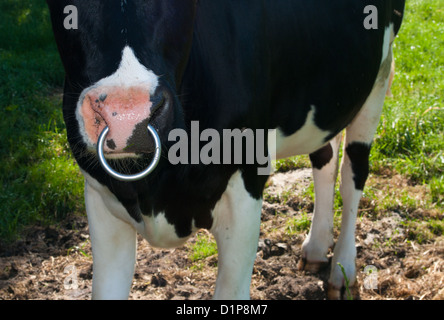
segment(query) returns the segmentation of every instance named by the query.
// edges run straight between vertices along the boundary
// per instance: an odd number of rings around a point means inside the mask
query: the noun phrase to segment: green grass
[[[444,60],[444,0],[409,0],[401,32],[394,43],[394,51],[396,62],[396,72],[392,89],[394,98],[387,98],[371,155],[372,172],[376,174],[387,169],[408,179],[412,185],[425,186],[429,192],[424,192],[416,198],[407,188],[401,189],[387,188],[387,192],[373,196],[378,200],[375,209],[376,213],[391,210],[408,214],[404,223],[409,240],[422,244],[443,235],[444,189]],[[431,217],[427,212],[439,212]],[[372,192],[371,188],[366,188],[366,192]],[[420,217],[414,212],[421,212]]]
[[[64,75],[51,30],[48,11],[44,0],[1,0],[0,5],[0,106],[2,113],[0,120],[0,180],[2,191],[0,195],[0,241],[11,241],[19,236],[24,227],[38,223],[53,223],[70,213],[83,211],[83,180],[68,148],[61,109],[61,91]],[[442,213],[444,204],[444,135],[444,0],[408,0],[404,22],[400,33],[395,43],[396,73],[392,90],[395,97],[386,100],[383,114],[371,155],[371,169],[374,175],[388,170],[395,174],[401,174],[415,184],[427,186],[430,195],[426,202],[427,208],[434,208]],[[426,239],[435,234],[442,234],[442,218],[426,218],[409,221],[412,237],[422,237]],[[305,156],[279,161],[276,167],[279,172],[309,166],[309,159]],[[387,208],[400,203],[410,210],[421,207],[422,203],[413,203],[406,194],[395,202],[396,193],[388,196],[379,206]],[[369,197],[377,196],[371,189],[365,189]]]
[[[344,277],[346,292],[346,300],[353,300],[353,297],[351,293],[349,284],[349,280],[346,274],[345,269],[341,263],[337,263],[340,268],[342,273]]]
[[[196,238],[196,243],[193,245],[192,250],[192,256],[191,254],[190,259],[193,263],[194,262],[204,259],[213,255],[217,252],[216,242],[211,238],[202,234],[198,234]]]
[[[274,168],[276,172],[285,172],[298,169],[310,167],[311,166],[310,161],[307,155],[302,155],[304,156],[297,156],[284,159],[280,159],[274,162]]]
[[[25,226],[37,223],[52,223],[72,212],[82,210],[83,204],[82,194],[83,182],[77,166],[72,158],[67,142],[61,107],[61,91],[64,75],[52,34],[48,11],[44,1],[37,0],[29,1],[3,0],[0,5],[0,107],[3,112],[0,121],[0,135],[2,139],[0,146],[0,181],[2,189],[0,196],[0,241],[11,241],[18,237]]]
[[[199,233],[196,237],[195,243],[190,246],[190,253],[189,258],[192,263],[191,268],[195,270],[199,270],[203,268],[204,264],[203,260],[207,258],[217,254],[217,245],[214,239],[210,235]]]
[[[308,214],[304,212],[296,217],[289,219],[288,220],[286,226],[286,233],[289,235],[298,234],[302,232],[308,232],[310,228],[311,224],[311,220],[308,216]]]
[[[392,89],[394,97],[386,99],[382,119],[376,137],[371,158],[373,167],[376,171],[385,168],[391,169],[408,177],[417,183],[430,184],[430,189],[435,200],[442,205],[444,161],[444,64],[444,0],[409,0],[407,6],[404,21],[401,31],[394,44],[394,51],[396,62],[396,73]]]

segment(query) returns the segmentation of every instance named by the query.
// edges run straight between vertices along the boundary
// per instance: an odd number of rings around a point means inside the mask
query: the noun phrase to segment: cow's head
[[[105,155],[110,158],[124,158],[153,153],[153,141],[147,130],[148,123],[152,124],[158,132],[162,141],[166,141],[168,132],[174,127],[183,127],[183,116],[176,93],[188,58],[191,43],[196,0],[114,0],[110,1],[94,0],[47,0],[50,10],[54,33],[66,74],[64,104],[64,115],[68,131],[68,137],[76,158],[88,151],[95,153],[99,135],[107,125],[109,129],[104,145]]]

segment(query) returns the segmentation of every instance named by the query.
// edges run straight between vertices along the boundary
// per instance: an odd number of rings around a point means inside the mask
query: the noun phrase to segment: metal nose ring
[[[154,140],[155,146],[155,151],[154,156],[149,166],[144,170],[136,174],[132,175],[128,175],[122,174],[112,169],[106,160],[104,155],[103,148],[109,129],[107,126],[102,132],[99,137],[97,144],[97,151],[99,158],[100,163],[105,170],[109,174],[116,179],[122,181],[130,182],[139,180],[145,177],[151,173],[155,169],[159,162],[161,153],[161,144],[160,139],[156,131],[152,126],[148,124],[147,128],[149,132],[152,136]]]

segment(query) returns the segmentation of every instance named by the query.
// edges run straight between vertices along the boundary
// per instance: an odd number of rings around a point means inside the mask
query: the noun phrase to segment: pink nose
[[[108,153],[127,153],[129,148],[128,142],[133,135],[135,130],[142,122],[146,122],[150,115],[150,111],[152,104],[150,100],[150,95],[146,87],[130,87],[126,88],[116,87],[100,87],[92,89],[86,94],[81,107],[81,112],[84,122],[85,130],[91,142],[96,145],[100,134],[107,125],[109,128],[109,132],[106,138],[106,142],[103,150]],[[148,138],[148,131],[146,135]]]

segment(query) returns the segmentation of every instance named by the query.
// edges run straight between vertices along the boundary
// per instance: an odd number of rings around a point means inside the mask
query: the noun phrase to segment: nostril
[[[110,139],[106,141],[106,144],[109,149],[114,150],[116,149],[116,145],[113,139]]]
[[[107,94],[106,93],[102,93],[101,95],[100,93],[99,100],[102,102],[104,102],[107,97]]]
[[[99,126],[103,123],[101,122],[105,122],[103,117],[97,112],[94,112],[94,124],[97,126]]]

